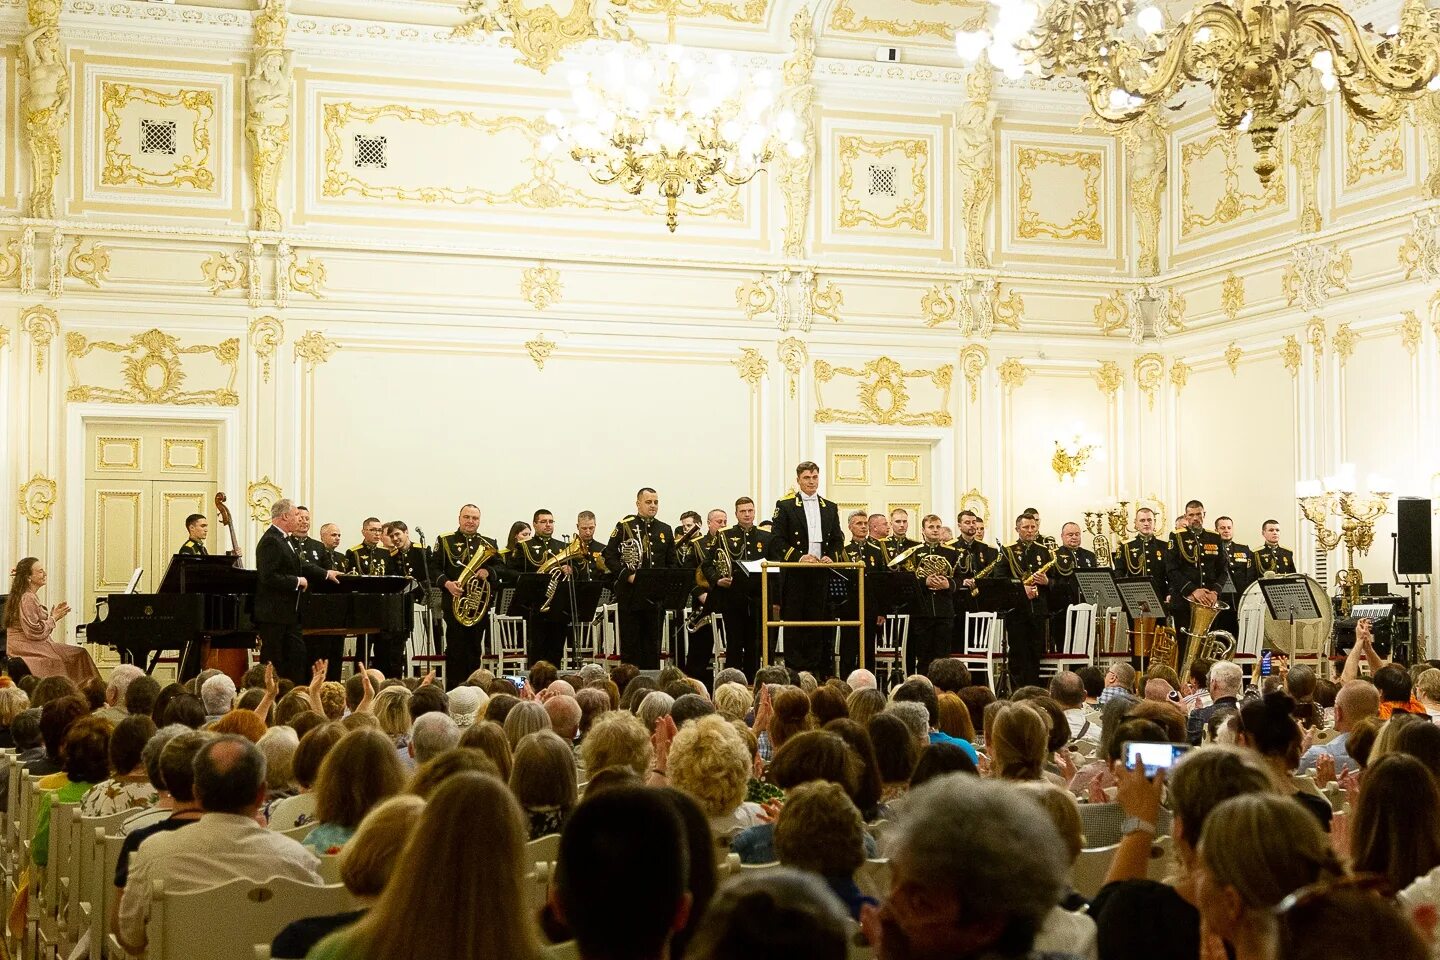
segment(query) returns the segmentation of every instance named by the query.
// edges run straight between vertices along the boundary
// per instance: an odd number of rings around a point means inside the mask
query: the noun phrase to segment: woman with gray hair
[[[890,892],[880,907],[864,909],[861,924],[878,957],[945,957],[949,960],[1028,958],[1037,932],[1064,892],[1068,866],[1064,844],[1053,823],[1036,801],[1019,786],[953,773],[927,783],[908,794],[906,814],[892,837],[890,862],[893,871]]]
[[[29,697],[23,690],[15,686],[0,688],[0,749],[9,749],[15,746],[10,727],[16,716],[29,707]]]

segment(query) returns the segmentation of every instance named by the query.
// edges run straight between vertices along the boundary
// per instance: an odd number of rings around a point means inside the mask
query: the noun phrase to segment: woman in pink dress
[[[53,641],[51,636],[57,623],[71,611],[69,605],[61,601],[53,610],[47,610],[38,600],[37,591],[47,583],[47,573],[36,557],[22,559],[16,566],[6,607],[4,623],[6,630],[7,656],[23,658],[31,673],[40,677],[59,675],[67,676],[78,685],[91,678],[98,678],[99,674],[88,652],[81,647]]]

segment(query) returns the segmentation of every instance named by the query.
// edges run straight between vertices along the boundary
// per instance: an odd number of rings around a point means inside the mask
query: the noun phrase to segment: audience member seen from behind
[[[817,877],[787,867],[756,876],[742,877],[726,885],[705,914],[685,959],[691,960],[844,960],[848,953],[844,907]]]
[[[346,735],[325,757],[315,784],[317,825],[304,837],[304,844],[317,853],[337,853],[351,837],[364,817],[375,804],[400,792],[404,788],[405,775],[398,756],[388,737],[378,731],[356,730]]]
[[[774,845],[777,858],[780,864],[818,875],[844,904],[852,919],[858,920],[862,906],[877,903],[874,899],[864,895],[855,882],[855,873],[866,860],[864,825],[858,810],[840,785],[817,781],[800,785],[789,792],[775,826]]]
[[[578,799],[577,780],[573,753],[570,746],[560,736],[549,730],[544,730],[522,737],[517,746],[509,782],[510,788],[526,814],[528,826],[528,839],[537,839],[546,835],[559,833]]]

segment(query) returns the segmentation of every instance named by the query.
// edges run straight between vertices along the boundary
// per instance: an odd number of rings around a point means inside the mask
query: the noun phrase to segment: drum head
[[[1292,635],[1290,621],[1276,621],[1271,615],[1258,581],[1248,586],[1239,603],[1237,615],[1241,626],[1241,643],[1242,649],[1248,636],[1247,625],[1256,621],[1262,624],[1260,635],[1261,649],[1271,649],[1290,657],[1314,657],[1324,653],[1333,631],[1333,614],[1329,599],[1322,585],[1312,577],[1300,575],[1308,584],[1322,616],[1319,620],[1296,620],[1294,631],[1294,645],[1298,650],[1292,648]]]

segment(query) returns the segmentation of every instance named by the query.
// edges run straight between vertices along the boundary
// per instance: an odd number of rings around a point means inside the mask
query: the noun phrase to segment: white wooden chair
[[[881,901],[889,895],[891,884],[891,868],[888,858],[868,859],[860,865],[855,874],[855,882],[862,893]]]
[[[318,823],[313,821],[312,822],[284,830],[276,831],[298,842],[303,841]]]
[[[356,910],[356,900],[342,885],[309,885],[286,878],[274,878],[260,883],[238,879],[202,891],[179,893],[168,891],[163,880],[152,881],[151,913],[147,926],[147,960],[192,960],[203,953],[207,960],[253,960],[255,943],[270,943],[285,926],[298,919]]]
[[[876,639],[874,663],[869,666],[875,674],[879,686],[882,691],[888,689],[887,678],[892,668],[898,664],[900,670],[903,675],[906,654],[908,649],[908,636],[910,621],[908,614],[892,614],[886,616],[880,635]]]
[[[534,863],[532,868],[527,873],[527,886],[530,892],[532,913],[538,913],[545,908],[548,900],[550,883],[553,876],[555,864],[550,861],[541,860]]]
[[[122,836],[105,834],[97,829],[91,839],[91,854],[99,868],[92,880],[92,895],[89,921],[91,934],[90,945],[90,960],[106,960],[106,957],[125,956],[113,934],[108,933],[108,918],[114,890],[113,881],[124,840]]]
[[[527,842],[522,862],[527,864],[537,862],[554,862],[558,860],[558,856],[560,844],[560,834],[551,834]]]
[[[962,653],[956,658],[966,665],[974,678],[978,674],[984,674],[984,683],[994,689],[996,677],[996,665],[998,660],[999,632],[1004,628],[994,612],[971,612],[966,615]]]
[[[606,601],[600,608],[600,613],[602,625],[602,656],[605,661],[619,662],[619,625],[618,604],[612,601]]]
[[[527,625],[523,617],[490,613],[491,625],[489,636],[489,650],[481,654],[481,666],[489,666],[497,676],[513,673],[524,673],[527,661]]]
[[[326,884],[333,884],[342,883],[340,866],[341,854],[322,854],[320,858],[320,864],[317,871]]]
[[[1253,683],[1258,681],[1256,676],[1264,643],[1264,608],[1242,607],[1238,615],[1236,647],[1231,659],[1239,665],[1248,682]]]
[[[1103,847],[1082,849],[1073,867],[1071,885],[1077,892],[1087,899],[1094,898],[1103,885],[1119,845],[1115,844]]]
[[[1096,609],[1093,604],[1070,604],[1066,610],[1064,643],[1061,651],[1043,656],[1040,665],[1040,676],[1045,677],[1052,676],[1062,670],[1073,670],[1094,664],[1096,629]]]
[[[70,879],[68,900],[64,906],[67,918],[66,931],[72,941],[78,939],[82,930],[87,929],[95,903],[95,875],[103,870],[103,838],[107,833],[118,832],[121,825],[139,810],[127,810],[112,815],[99,817],[76,817],[70,834],[72,873]],[[101,838],[100,856],[97,861],[94,839],[98,831]],[[113,868],[111,874],[103,879],[108,883],[113,882]]]

